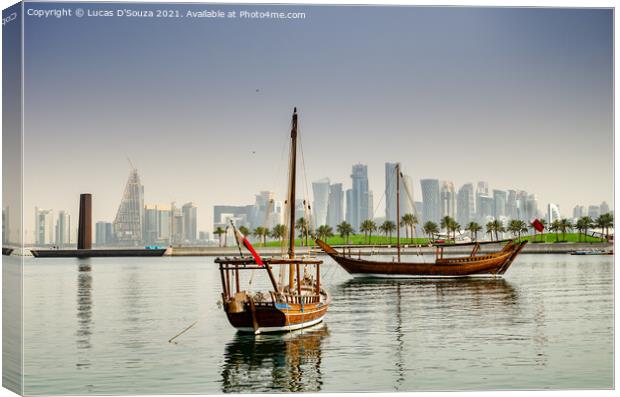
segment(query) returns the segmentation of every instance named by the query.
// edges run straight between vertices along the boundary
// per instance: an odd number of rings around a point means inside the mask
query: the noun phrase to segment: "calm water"
[[[327,258],[322,277],[332,293],[333,303],[323,326],[295,334],[253,337],[235,333],[217,304],[220,299],[219,274],[211,258],[32,259],[27,259],[24,274],[25,393],[30,394],[132,394],[300,391],[388,391],[577,388],[612,388],[613,380],[613,257],[601,256],[584,257],[565,255],[521,255],[503,279],[415,280],[364,281],[352,278]],[[171,344],[167,340],[198,319],[197,324]],[[254,276],[254,285],[267,278],[259,271]]]

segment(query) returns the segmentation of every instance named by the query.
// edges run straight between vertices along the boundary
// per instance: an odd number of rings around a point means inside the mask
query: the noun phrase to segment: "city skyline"
[[[455,187],[483,180],[497,188],[536,192],[540,204],[557,203],[567,216],[574,206],[613,202],[612,87],[612,11],[604,9],[456,8],[417,7],[273,6],[306,11],[305,21],[232,23],[226,21],[156,24],[147,21],[106,18],[48,20],[26,17],[24,153],[24,226],[34,225],[33,206],[66,210],[75,219],[79,193],[93,193],[93,220],[113,221],[128,170],[124,159],[129,156],[139,170],[147,203],[192,202],[205,210],[198,218],[198,230],[208,230],[213,221],[210,208],[219,204],[242,205],[263,189],[283,198],[286,187],[286,145],[292,107],[298,106],[307,184],[325,177],[349,190],[350,164],[367,164],[369,187],[380,214],[386,206],[380,202],[386,162],[400,162],[412,180],[431,179],[454,181]],[[417,181],[413,191],[415,200],[422,199]],[[226,38],[194,41],[187,37]],[[342,18],[349,22],[347,30],[342,30]],[[53,7],[39,2],[38,8]]]

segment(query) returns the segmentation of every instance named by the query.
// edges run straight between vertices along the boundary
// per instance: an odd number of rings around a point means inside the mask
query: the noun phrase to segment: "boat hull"
[[[494,277],[503,275],[527,242],[515,243],[496,253],[484,255],[439,259],[426,263],[414,262],[387,262],[373,261],[342,255],[321,240],[316,241],[325,252],[349,273],[356,277],[393,278],[433,278],[482,277]]]
[[[242,332],[248,332],[256,334],[264,333],[287,332],[309,327],[318,324],[323,320],[328,308],[327,304],[316,305],[313,307],[308,307],[303,310],[293,310],[281,309],[272,304],[258,305],[252,310],[250,305],[246,305],[245,309],[239,313],[226,312],[230,324],[238,330]]]

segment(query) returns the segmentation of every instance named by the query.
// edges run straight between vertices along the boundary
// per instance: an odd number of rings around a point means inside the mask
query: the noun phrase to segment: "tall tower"
[[[367,171],[367,166],[362,164],[357,164],[352,166],[352,172],[351,177],[352,181],[351,206],[351,224],[354,230],[359,230],[361,224],[364,220],[368,219],[370,211],[369,206],[369,191]]]
[[[124,193],[113,224],[114,233],[117,240],[120,244],[138,245],[142,242],[144,199],[144,189],[142,185],[136,168],[132,168],[127,182],[125,188]]]
[[[330,187],[330,181],[327,177],[312,183],[313,197],[314,197],[312,210],[314,215],[315,227],[319,228],[319,226],[327,224],[327,219],[329,199]]]
[[[431,221],[439,224],[441,213],[440,190],[439,180],[435,179],[424,179],[420,180],[423,202],[423,222]]]

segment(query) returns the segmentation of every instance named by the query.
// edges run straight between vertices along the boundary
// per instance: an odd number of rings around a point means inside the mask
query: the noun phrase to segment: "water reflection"
[[[260,335],[255,336],[251,334],[237,333],[225,349],[225,361],[221,375],[222,379],[222,391],[235,393],[244,392],[270,391],[293,392],[319,392],[323,385],[321,369],[321,345],[324,338],[329,335],[328,327],[322,323],[317,326],[302,330],[284,334]]]
[[[91,270],[91,264],[89,259],[80,259],[78,264],[77,281],[76,313],[77,319],[76,343],[78,352],[91,349],[92,321],[92,308],[93,304],[92,293],[92,284],[93,282]],[[91,363],[86,352],[78,353],[76,365],[77,369],[86,369],[90,367]]]

